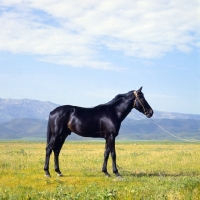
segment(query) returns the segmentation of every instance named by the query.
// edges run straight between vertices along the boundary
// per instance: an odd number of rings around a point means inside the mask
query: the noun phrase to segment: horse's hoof
[[[122,178],[122,176],[118,173],[116,173],[116,178]]]
[[[58,177],[63,177],[63,174],[59,173],[61,174],[57,174]]]
[[[105,171],[105,176],[109,178],[110,176],[110,174],[106,172]]]
[[[46,179],[47,178],[51,178],[51,176],[47,174],[45,174]]]
[[[116,176],[117,179],[123,179],[121,175],[117,175],[119,176]]]

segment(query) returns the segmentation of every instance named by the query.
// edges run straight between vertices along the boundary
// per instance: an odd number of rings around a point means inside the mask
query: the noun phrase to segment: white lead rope
[[[174,135],[168,131],[166,130],[155,122],[152,118],[150,118],[155,125],[156,125],[164,131],[168,133],[170,135],[184,141],[198,143],[196,142],[200,142],[197,140],[189,140],[181,138],[175,135]]]

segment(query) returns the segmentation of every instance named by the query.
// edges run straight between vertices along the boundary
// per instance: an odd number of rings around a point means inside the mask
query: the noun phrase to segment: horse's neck
[[[117,116],[120,121],[123,121],[125,118],[131,111],[133,107],[130,101],[124,100],[122,101],[118,102],[120,103],[115,104],[115,112]]]

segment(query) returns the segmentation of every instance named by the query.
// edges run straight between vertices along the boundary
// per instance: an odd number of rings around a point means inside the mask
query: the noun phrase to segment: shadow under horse
[[[110,153],[112,158],[112,164],[113,172],[116,176],[120,176],[117,167],[116,162],[115,139],[118,135],[121,123],[131,111],[134,108],[145,115],[148,118],[152,117],[153,113],[152,109],[146,100],[142,91],[142,87],[138,90],[134,90],[124,94],[120,94],[106,104],[102,104],[92,108],[84,108],[70,105],[66,105],[58,107],[51,112],[49,116],[47,131],[47,138],[46,155],[44,168],[46,177],[50,177],[49,166],[50,156],[53,150],[54,154],[55,170],[58,174],[58,176],[62,176],[59,166],[59,154],[63,144],[67,136],[73,132],[83,137],[102,138],[106,140],[105,146],[104,159],[102,170],[106,176],[110,176],[107,170],[107,163]]]

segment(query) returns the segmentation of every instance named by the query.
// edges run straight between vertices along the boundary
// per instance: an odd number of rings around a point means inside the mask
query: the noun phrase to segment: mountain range
[[[12,119],[26,118],[39,119],[43,119],[47,120],[50,111],[59,106],[59,105],[52,103],[48,101],[44,102],[36,100],[24,99],[19,100],[13,99],[1,99],[0,97],[0,122],[4,122],[8,121]]]
[[[50,101],[43,102],[36,100],[24,99],[20,100],[8,99],[0,99],[0,140],[25,139],[31,139],[44,140],[46,136],[47,119],[50,111],[59,106],[59,105],[49,102]],[[119,134],[118,139],[123,140],[178,140],[175,138],[165,132],[157,126],[149,119],[148,119],[142,114],[135,110],[132,111],[123,122]],[[185,114],[168,112],[154,111],[153,120],[158,124],[168,131],[179,137],[182,137],[186,139],[200,139],[200,115]],[[79,140],[86,139],[76,135],[72,133],[69,137],[69,139],[74,140]]]

